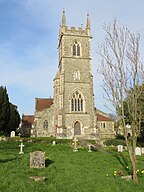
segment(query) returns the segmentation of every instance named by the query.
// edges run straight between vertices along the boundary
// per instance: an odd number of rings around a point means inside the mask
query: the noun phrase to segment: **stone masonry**
[[[114,136],[114,123],[107,115],[107,121],[103,125],[103,121],[99,122],[97,121],[96,110],[94,104],[93,82],[93,78],[91,68],[91,38],[91,34],[90,19],[88,14],[85,29],[79,27],[77,30],[75,27],[67,28],[66,21],[65,12],[63,12],[62,19],[62,23],[60,28],[58,45],[59,53],[58,70],[56,75],[54,79],[54,95],[53,104],[44,108],[40,110],[36,109],[35,114],[34,122],[32,127],[32,136],[55,136],[58,138],[66,138],[71,139],[75,136],[78,137],[83,137],[87,139],[95,139],[97,136],[99,131],[103,133],[108,124],[106,131],[109,136]],[[99,130],[104,129],[101,131]]]

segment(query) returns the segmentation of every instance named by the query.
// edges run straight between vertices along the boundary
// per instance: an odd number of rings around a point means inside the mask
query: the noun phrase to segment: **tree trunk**
[[[136,161],[135,154],[132,160],[133,172],[133,178],[134,182],[138,183],[138,178],[136,165]]]
[[[136,162],[135,148],[131,147],[133,146],[128,146],[130,144],[127,145],[128,147],[128,150],[129,154],[132,166],[132,168],[133,174],[132,172],[133,176],[132,174],[133,180],[136,184],[137,183],[138,183],[137,169]]]

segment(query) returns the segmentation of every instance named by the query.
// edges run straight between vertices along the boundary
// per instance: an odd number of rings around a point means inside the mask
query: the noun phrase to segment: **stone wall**
[[[53,136],[54,134],[54,121],[53,110],[54,112],[53,108],[53,104],[50,108],[42,110],[43,111],[35,111],[35,117],[32,129],[31,130],[31,136],[36,137],[34,136],[39,137],[46,137]],[[45,120],[49,121],[48,122],[48,127],[46,130],[43,126]]]

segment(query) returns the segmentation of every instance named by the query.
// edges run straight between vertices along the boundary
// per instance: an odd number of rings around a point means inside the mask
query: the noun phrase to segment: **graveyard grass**
[[[88,153],[88,149],[84,148],[83,150],[82,148],[77,152],[73,152],[70,142],[60,143],[54,146],[45,140],[44,142],[39,142],[35,140],[31,143],[23,142],[25,146],[23,155],[18,154],[19,152],[19,146],[20,142],[12,141],[7,142],[1,141],[0,144],[0,192],[47,192],[45,191],[54,192],[122,192],[140,192],[144,191],[144,174],[140,175],[138,184],[133,183],[133,181],[128,181],[122,180],[120,176],[114,176],[114,171],[122,170],[122,171],[126,176],[130,170],[130,166],[129,170],[125,167],[129,166],[129,162],[128,156],[127,152],[119,153],[114,149],[110,148],[106,150],[91,152],[93,153]],[[29,159],[30,152],[36,151],[41,150],[45,152],[46,158],[46,167],[42,169],[36,169],[30,168]],[[137,165],[140,170],[144,169],[144,155],[138,157]],[[37,176],[46,177],[46,181],[36,181],[30,180],[30,176]]]

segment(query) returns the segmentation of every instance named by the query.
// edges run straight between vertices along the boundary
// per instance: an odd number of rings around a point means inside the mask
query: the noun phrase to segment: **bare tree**
[[[142,92],[142,86],[144,78],[144,73],[142,64],[140,61],[139,45],[140,41],[140,36],[138,33],[134,34],[125,26],[119,23],[114,19],[112,24],[104,24],[103,28],[106,33],[105,42],[99,47],[99,53],[101,57],[101,63],[99,71],[103,76],[103,88],[106,94],[107,99],[111,102],[114,107],[119,120],[119,122],[123,130],[123,134],[125,138],[126,143],[133,170],[133,180],[138,183],[138,179],[136,171],[136,159],[135,150],[138,136],[140,132],[141,120],[141,112],[138,106],[138,100]],[[131,120],[131,128],[132,134],[128,135],[125,117],[124,112],[124,102],[126,102],[130,116]]]

